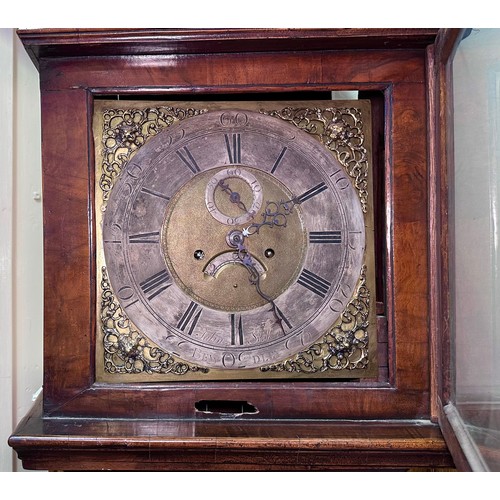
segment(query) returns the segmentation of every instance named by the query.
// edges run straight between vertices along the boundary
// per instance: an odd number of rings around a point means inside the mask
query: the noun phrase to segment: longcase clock
[[[435,373],[431,369],[429,282],[427,87],[428,47],[433,45],[437,30],[247,30],[25,30],[18,33],[41,73],[45,246],[44,389],[40,400],[10,440],[27,468],[64,469],[222,470],[399,469],[453,466],[437,422]],[[355,91],[351,100],[336,100],[337,91]]]

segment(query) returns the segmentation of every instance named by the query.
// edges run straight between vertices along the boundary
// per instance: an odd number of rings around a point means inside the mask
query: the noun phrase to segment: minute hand
[[[289,324],[283,316],[275,304],[273,299],[267,295],[261,290],[260,283],[260,274],[254,264],[250,253],[246,247],[245,244],[243,235],[236,230],[228,235],[227,244],[237,250],[237,256],[243,266],[249,271],[250,275],[249,279],[250,283],[256,286],[256,290],[259,295],[271,305],[273,314],[284,335],[286,335],[284,328],[283,323]]]

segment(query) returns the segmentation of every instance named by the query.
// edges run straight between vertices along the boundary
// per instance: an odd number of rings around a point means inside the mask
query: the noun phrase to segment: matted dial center
[[[257,233],[245,236],[243,230],[250,225],[263,223],[264,206],[268,202],[277,202],[290,199],[294,196],[283,184],[270,174],[250,167],[238,166],[237,170],[223,167],[201,172],[188,181],[174,196],[169,203],[162,228],[162,251],[171,276],[179,287],[196,301],[213,309],[233,312],[250,310],[268,303],[256,290],[255,275],[259,275],[259,286],[265,295],[274,300],[294,282],[302,268],[307,242],[299,205],[286,218],[286,226],[262,226]]]

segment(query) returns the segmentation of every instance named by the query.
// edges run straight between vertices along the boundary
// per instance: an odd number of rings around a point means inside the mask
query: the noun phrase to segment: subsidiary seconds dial
[[[250,221],[256,216],[262,205],[262,186],[255,176],[248,170],[236,166],[223,169],[214,174],[207,184],[205,195],[205,202],[207,209],[214,218],[220,223],[232,226],[240,225]],[[227,205],[228,200],[232,206],[229,214],[221,211],[220,205]],[[252,201],[244,203],[245,197]],[[238,191],[234,189],[236,183]],[[240,190],[243,194],[247,194],[247,196],[240,194]],[[246,193],[250,191],[250,196]]]

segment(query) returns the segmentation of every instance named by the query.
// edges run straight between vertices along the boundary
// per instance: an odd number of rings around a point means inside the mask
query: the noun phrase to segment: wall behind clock
[[[23,470],[6,441],[14,428],[31,406],[42,383],[43,260],[42,237],[41,166],[39,85],[38,73],[13,29],[1,28],[0,33],[0,115],[2,122],[2,131],[0,135],[0,367],[0,471]]]

